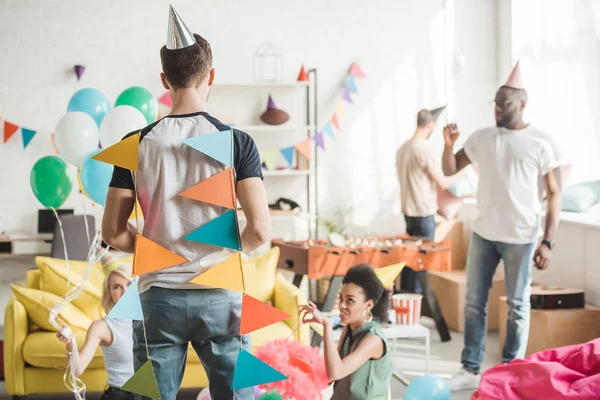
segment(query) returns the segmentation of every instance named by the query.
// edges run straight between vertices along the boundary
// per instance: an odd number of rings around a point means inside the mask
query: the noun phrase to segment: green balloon
[[[268,392],[261,395],[258,400],[282,400],[282,396],[276,392],[274,391],[270,392]]]
[[[123,105],[129,105],[139,110],[144,116],[148,124],[150,124],[156,121],[158,114],[158,104],[156,98],[147,89],[140,87],[130,87],[121,93],[118,97],[115,103],[115,107]]]
[[[34,165],[30,174],[30,184],[33,192],[42,205],[48,208],[53,208],[57,209],[62,206],[70,194],[72,189],[72,183],[66,162],[58,156],[47,156],[38,160]]]

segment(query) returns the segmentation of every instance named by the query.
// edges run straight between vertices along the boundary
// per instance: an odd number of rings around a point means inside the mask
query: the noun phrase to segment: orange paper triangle
[[[93,159],[117,166],[133,171],[136,171],[138,167],[138,152],[140,136],[140,132],[124,139],[92,157]]]
[[[304,157],[309,160],[310,160],[312,155],[311,150],[311,140],[312,139],[308,138],[307,139],[303,141],[296,144],[295,146],[299,153]]]
[[[519,62],[517,62],[506,82],[505,85],[506,86],[517,89],[524,89],[524,88],[521,77],[520,70]]]
[[[20,127],[16,125],[9,122],[5,120],[4,123],[4,143],[6,143],[16,132],[19,128]]]
[[[242,310],[241,317],[240,334],[244,335],[264,327],[286,319],[290,317],[290,315],[271,306],[246,294],[244,294],[242,302]]]
[[[336,115],[335,111],[330,121],[335,128],[339,131],[340,129],[337,117],[337,113]]]
[[[297,81],[308,81],[309,79],[308,74],[303,64],[302,67],[297,79]]]
[[[245,288],[243,276],[241,254],[240,252],[237,252],[224,261],[215,265],[189,282],[215,288],[220,288],[240,292],[244,292]]]
[[[236,197],[235,193],[233,167],[229,167],[179,194],[181,196],[208,203],[230,209],[236,209]]]
[[[136,238],[134,253],[133,268],[133,275],[136,276],[163,269],[187,262],[188,260],[148,239],[138,234]]]

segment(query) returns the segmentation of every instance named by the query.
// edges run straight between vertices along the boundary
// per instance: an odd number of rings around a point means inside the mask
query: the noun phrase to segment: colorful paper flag
[[[233,162],[233,130],[227,130],[220,132],[198,136],[186,139],[182,142],[187,145],[222,163],[227,167],[231,166]]]
[[[136,237],[134,252],[133,267],[133,275],[136,276],[163,269],[167,268],[187,262],[187,259],[173,252],[145,237],[139,234]]]
[[[59,155],[59,152],[55,143],[55,138],[54,133],[51,133],[50,135],[52,144],[53,146],[54,152],[55,150],[56,155]]]
[[[336,107],[336,114],[342,117],[345,115],[344,105],[343,101],[339,101]]]
[[[133,279],[129,286],[118,301],[107,315],[107,318],[125,319],[132,320],[143,320],[143,315],[137,282]]]
[[[356,93],[358,92],[356,87],[354,79],[351,75],[346,78],[345,87],[350,93]]]
[[[243,275],[241,253],[237,252],[224,261],[212,267],[189,282],[215,288],[220,288],[244,293],[245,288]]]
[[[351,76],[355,77],[359,77],[363,78],[366,77],[366,76],[358,64],[359,63],[353,62],[350,68],[349,73]]]
[[[317,132],[313,138],[313,139],[315,142],[315,144],[323,150],[325,150],[323,134],[322,132]]]
[[[261,152],[262,160],[265,164],[268,170],[273,170],[275,169],[276,159],[278,155],[279,151],[275,150],[270,150],[272,151],[267,151]]]
[[[9,122],[5,120],[4,123],[4,143],[6,143],[14,134],[19,128],[20,127],[16,125]]]
[[[138,152],[140,137],[140,133],[137,133],[126,138],[91,157],[93,159],[117,166],[133,171],[136,171],[138,167]]]
[[[323,126],[322,131],[327,134],[334,140],[335,140],[335,134],[331,123],[329,122],[328,122]]]
[[[312,139],[308,138],[298,143],[295,146],[299,153],[308,160],[310,160],[312,156],[311,147],[311,140]]]
[[[151,360],[147,360],[121,388],[122,390],[154,399],[161,399],[161,397],[153,369]]]
[[[298,76],[297,81],[308,81],[309,79],[309,77],[304,65],[302,65],[301,70]]]
[[[283,320],[290,318],[290,315],[271,306],[244,293],[242,300],[242,309],[241,316],[240,335],[244,335]]]
[[[21,128],[23,143],[25,149],[36,134],[36,131],[25,128]]]
[[[338,115],[334,112],[330,120],[331,124],[339,131],[340,129],[338,120],[337,116]]]
[[[74,71],[77,77],[78,82],[79,81],[85,70],[85,66],[81,65],[75,65],[74,67]]]
[[[344,87],[343,98],[346,102],[347,102],[352,104],[353,102],[347,89],[345,88]]]
[[[208,244],[219,247],[224,247],[236,250],[241,250],[241,244],[239,236],[236,211],[234,210],[230,210],[217,218],[214,219],[184,237],[184,239],[196,242]]]
[[[201,182],[179,194],[181,196],[204,202],[231,209],[236,209],[237,202],[236,199],[234,177],[233,168],[230,167],[222,171]]]
[[[292,146],[281,149],[280,151],[283,156],[287,162],[290,166],[293,166],[293,159],[295,151],[296,151],[295,146]]]
[[[170,95],[170,92],[166,92],[160,97],[158,101],[163,104],[169,107],[172,107],[172,99]]]
[[[389,287],[400,273],[406,264],[406,262],[395,264],[380,268],[375,269],[375,273],[376,275],[382,283],[385,288]]]
[[[288,379],[287,377],[252,355],[245,350],[241,349],[239,353],[234,373],[232,388],[235,390],[244,388],[283,380]]]

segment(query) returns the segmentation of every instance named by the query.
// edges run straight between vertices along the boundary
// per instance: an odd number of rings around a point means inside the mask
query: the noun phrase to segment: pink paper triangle
[[[353,62],[350,68],[349,74],[354,77],[359,77],[363,78],[366,77],[366,76],[358,64],[359,63]]]
[[[169,92],[166,92],[160,97],[159,102],[169,107],[172,107],[172,100]]]

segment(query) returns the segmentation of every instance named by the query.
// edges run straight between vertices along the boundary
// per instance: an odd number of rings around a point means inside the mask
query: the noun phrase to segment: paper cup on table
[[[421,312],[421,308],[422,296],[418,294],[406,293],[392,295],[392,304],[396,314],[396,323],[400,325],[414,325],[419,323]]]

